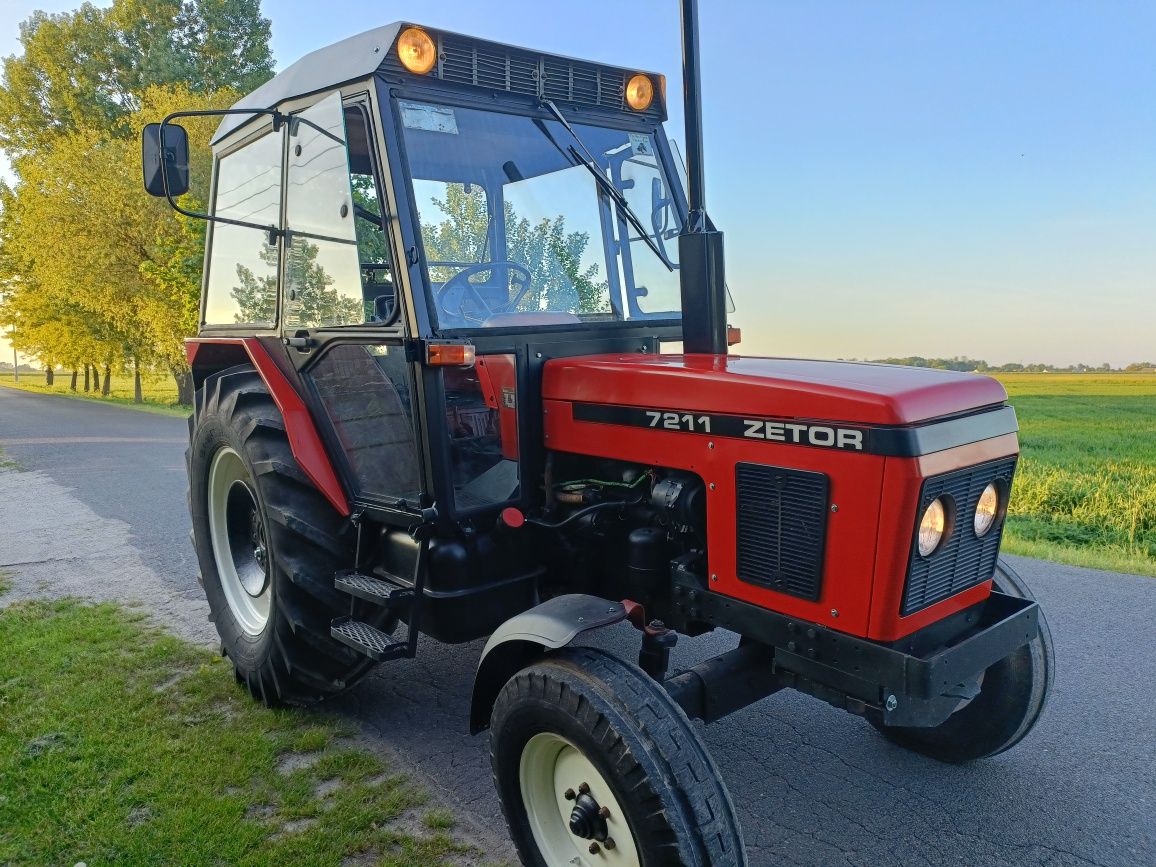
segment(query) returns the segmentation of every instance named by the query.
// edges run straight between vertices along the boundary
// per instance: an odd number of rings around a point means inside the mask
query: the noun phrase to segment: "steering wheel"
[[[506,260],[480,263],[465,267],[444,283],[437,294],[437,305],[441,311],[451,316],[458,316],[472,322],[482,323],[491,316],[515,309],[532,286],[532,276],[529,270],[519,263]],[[493,306],[487,303],[475,284],[471,283],[469,278],[479,273],[492,272],[502,268],[508,269],[515,291],[512,299],[503,305]],[[446,302],[451,296],[451,292],[461,291],[460,300],[454,310],[446,306]],[[482,312],[481,316],[473,315],[466,310],[465,303],[469,299]]]

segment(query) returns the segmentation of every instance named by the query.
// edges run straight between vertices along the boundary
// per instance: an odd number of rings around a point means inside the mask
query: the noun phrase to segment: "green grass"
[[[78,391],[74,393],[70,389],[71,373],[57,373],[52,386],[46,385],[46,377],[43,371],[21,372],[20,382],[16,382],[11,370],[0,372],[0,385],[36,393],[52,394],[71,398],[124,406],[138,410],[183,417],[188,415],[190,408],[178,404],[176,384],[170,376],[149,377],[142,380],[142,396],[144,403],[135,404],[133,380],[131,376],[113,374],[109,397],[83,392],[83,374],[78,379]]]
[[[1022,457],[1014,485],[1004,546],[1004,551],[1091,567],[1156,576],[1156,374],[999,374],[1020,417]]]
[[[356,855],[361,863],[399,867],[454,864],[472,851],[445,833],[453,823],[444,811],[423,811],[423,793],[372,754],[353,745],[340,723],[303,711],[271,711],[252,702],[233,681],[226,661],[145,626],[141,620],[111,605],[90,606],[68,601],[20,604],[0,612],[0,864],[334,865]]]
[[[10,574],[0,569],[0,596],[2,596],[10,590],[12,586],[12,582]]]

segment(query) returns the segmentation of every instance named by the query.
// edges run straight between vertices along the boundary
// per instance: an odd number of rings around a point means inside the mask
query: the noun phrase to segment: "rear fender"
[[[501,689],[515,673],[550,651],[567,645],[582,633],[617,623],[627,618],[627,609],[622,603],[584,594],[568,594],[551,599],[504,622],[490,638],[483,652],[475,678],[471,709],[470,728],[472,735],[488,728],[493,706]]]
[[[282,416],[292,453],[299,467],[340,515],[349,516],[351,512],[348,500],[311,415],[302,398],[258,339],[250,338],[196,338],[185,341],[187,355],[197,388],[210,373],[241,363],[251,363],[265,383]]]

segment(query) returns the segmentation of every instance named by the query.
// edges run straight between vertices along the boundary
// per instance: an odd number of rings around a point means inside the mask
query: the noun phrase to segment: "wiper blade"
[[[575,161],[586,168],[600,186],[614,201],[620,212],[643,239],[655,255],[670,271],[674,269],[631,207],[623,194],[605,175],[598,167],[597,162],[592,153],[576,132],[570,123],[551,100],[543,100],[542,103],[567,131],[582,149],[585,155],[579,153],[573,146],[568,147],[570,154]]]

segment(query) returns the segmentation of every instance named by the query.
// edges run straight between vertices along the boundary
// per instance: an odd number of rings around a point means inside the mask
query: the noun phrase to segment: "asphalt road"
[[[1047,612],[1056,644],[1058,672],[1052,699],[1040,724],[1021,746],[994,759],[964,767],[944,766],[889,745],[861,720],[801,695],[782,692],[705,729],[705,736],[740,811],[752,865],[959,865],[993,864],[1040,865],[1156,865],[1156,579],[1095,571],[1012,557]],[[189,548],[183,458],[186,424],[180,419],[0,389],[0,447],[26,470],[40,471],[112,526],[127,528],[128,543],[177,600],[195,596],[195,564]],[[495,858],[509,857],[490,777],[484,739],[468,736],[466,724],[472,677],[482,644],[448,647],[424,641],[416,660],[388,663],[330,709],[356,719],[432,788],[434,796],[457,811]],[[685,665],[732,645],[734,636],[718,635],[681,642],[675,663]],[[636,647],[633,630],[621,626],[599,640],[630,657]],[[5,563],[3,530],[0,526],[0,566]]]

